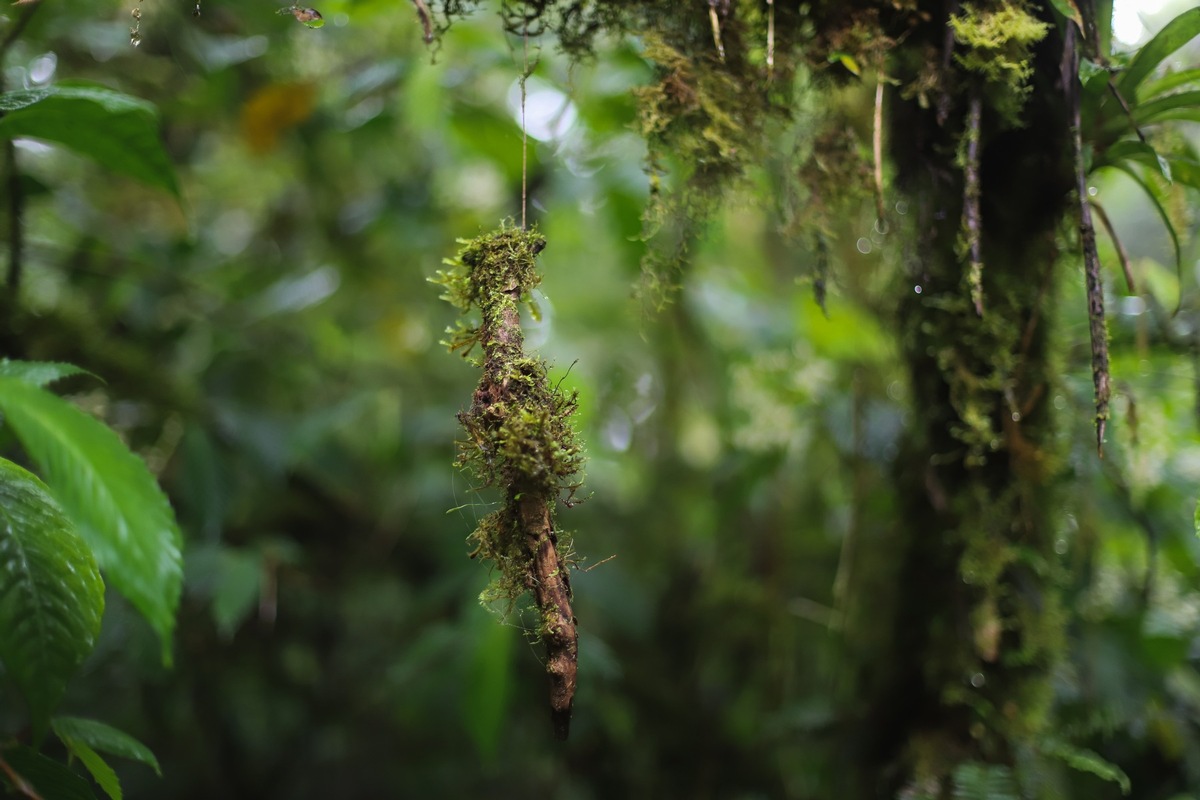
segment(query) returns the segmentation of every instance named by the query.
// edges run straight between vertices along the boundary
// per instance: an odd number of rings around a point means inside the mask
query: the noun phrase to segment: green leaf
[[[1169,165],[1172,179],[1184,185],[1200,189],[1200,163],[1189,159],[1166,157],[1166,161]]]
[[[104,608],[104,588],[93,555],[41,481],[21,467],[0,458],[0,661],[29,704],[36,742],[42,738],[50,714],[63,695],[68,681],[94,646]]]
[[[1174,52],[1200,34],[1200,7],[1187,10],[1173,19],[1157,34],[1137,51],[1126,70],[1119,78],[1118,88],[1126,98],[1132,98],[1141,84],[1155,69],[1164,60]]]
[[[1104,165],[1120,170],[1129,176],[1141,189],[1162,221],[1171,240],[1175,259],[1175,266],[1177,278],[1182,288],[1182,254],[1178,235],[1166,209],[1160,200],[1153,186],[1147,181],[1126,161]]]
[[[1047,755],[1061,760],[1073,769],[1092,774],[1104,780],[1116,783],[1124,795],[1129,795],[1131,791],[1131,782],[1127,775],[1117,766],[1090,750],[1080,748],[1062,741],[1051,740],[1043,744],[1042,751]]]
[[[44,475],[54,494],[94,552],[111,585],[124,596],[146,617],[161,639],[164,662],[170,662],[171,637],[182,584],[181,535],[169,503],[142,460],[130,452],[112,430],[57,396],[11,377],[0,377],[0,412]]]
[[[1141,103],[1132,108],[1133,117],[1138,123],[1143,125],[1177,118],[1177,112],[1194,112],[1200,108],[1200,90],[1191,90],[1168,95]]]
[[[149,766],[161,777],[161,769],[155,756],[145,745],[125,732],[101,722],[89,719],[65,716],[55,716],[50,723],[56,735],[65,743],[69,740],[81,742],[97,751],[110,755],[130,759]]]
[[[1168,181],[1172,181],[1172,173],[1170,162],[1162,156],[1149,144],[1136,139],[1126,139],[1117,142],[1105,150],[1102,158],[1096,166],[1116,166],[1122,161],[1130,161],[1140,163],[1155,169]]]
[[[89,372],[73,365],[59,362],[37,362],[17,361],[6,359],[0,359],[0,377],[13,377],[35,386],[43,387],[60,379],[74,375],[83,374],[92,375]]]
[[[1187,69],[1169,73],[1160,78],[1145,83],[1139,90],[1139,97],[1148,100],[1177,88],[1194,83],[1200,82],[1200,69]]]
[[[1200,500],[1198,500],[1194,514],[1194,520],[1195,532],[1198,538],[1200,535]]]
[[[1131,107],[1132,121],[1129,114],[1122,112],[1107,119],[1101,126],[1099,132],[1094,138],[1102,141],[1115,139],[1132,133],[1134,128],[1171,121],[1200,121],[1200,89],[1163,96]]]
[[[482,759],[489,763],[494,761],[504,727],[504,721],[512,688],[512,652],[514,633],[512,628],[499,624],[489,615],[477,615],[484,621],[473,637],[475,646],[470,658],[468,675],[465,685],[462,710],[464,723]]]
[[[91,788],[85,779],[71,770],[66,765],[42,755],[27,747],[21,746],[0,751],[0,755],[17,774],[34,787],[44,800],[97,800]]]
[[[46,88],[15,91],[0,96],[0,109],[6,113],[0,119],[0,138],[30,137],[64,145],[114,171],[163,189],[178,197],[179,191],[173,167],[161,141],[157,108],[150,103],[97,85],[74,82],[65,82]]]
[[[63,741],[71,754],[78,758],[104,792],[113,800],[122,800],[123,795],[119,780],[115,772],[96,751],[80,741],[68,739]]]
[[[1087,94],[1098,95],[1106,89],[1112,74],[1108,68],[1089,59],[1080,59],[1080,80]]]

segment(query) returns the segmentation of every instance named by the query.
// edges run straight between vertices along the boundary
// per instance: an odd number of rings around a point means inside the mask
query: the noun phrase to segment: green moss
[[[463,323],[450,331],[450,349],[481,345],[483,374],[471,407],[458,415],[466,436],[458,445],[457,466],[472,473],[481,487],[498,487],[506,493],[503,507],[484,518],[471,537],[476,547],[472,555],[495,564],[495,578],[480,598],[486,602],[507,601],[509,609],[529,587],[533,555],[520,521],[519,502],[530,495],[545,499],[552,512],[555,497],[570,501],[580,485],[585,453],[571,420],[579,402],[576,392],[567,393],[549,382],[545,361],[524,354],[516,307],[542,281],[534,258],[545,246],[545,238],[536,232],[506,227],[466,242],[457,256],[432,281],[444,288],[443,298],[464,312],[479,311],[478,324]]]
[[[1033,73],[1032,47],[1046,36],[1050,26],[1037,18],[1024,0],[1008,0],[997,4],[976,3],[963,5],[961,14],[950,17],[950,25],[961,48],[955,52],[955,62],[969,72],[981,77],[991,94],[990,106],[1011,124],[1017,124],[1022,106],[1030,90],[1028,82]]]

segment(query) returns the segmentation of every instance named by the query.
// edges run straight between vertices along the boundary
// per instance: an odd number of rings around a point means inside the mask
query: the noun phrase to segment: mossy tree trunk
[[[924,109],[914,100],[890,97],[892,148],[900,189],[910,198],[913,242],[899,290],[903,293],[897,320],[911,380],[914,416],[897,470],[902,503],[894,611],[883,661],[868,666],[864,741],[875,766],[860,789],[867,796],[950,797],[956,769],[970,762],[1011,767],[1021,755],[1035,753],[1048,721],[1051,671],[1061,651],[1063,623],[1056,580],[1053,479],[1058,455],[1054,451],[1052,322],[1055,316],[1056,233],[1071,196],[1072,180],[1068,116],[1060,78],[1061,41],[1053,32],[1033,50],[1031,88],[1016,128],[984,90],[966,78]],[[954,64],[953,39],[945,35],[950,3],[923,3],[932,21],[909,40],[900,55],[937,52],[944,65]]]

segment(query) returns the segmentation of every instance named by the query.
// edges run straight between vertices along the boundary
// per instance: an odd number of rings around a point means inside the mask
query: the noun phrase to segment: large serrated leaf
[[[112,170],[164,189],[178,197],[179,192],[173,167],[161,141],[157,108],[150,103],[98,85],[66,82],[51,87],[10,92],[0,96],[0,109],[5,112],[0,121],[0,138],[30,137],[64,145]]]
[[[64,743],[70,753],[80,761],[105,793],[113,800],[123,800],[123,794],[118,777],[114,771],[97,752],[85,744],[77,740],[65,740]]]
[[[40,479],[13,463],[0,458],[0,661],[29,704],[36,740],[43,736],[50,714],[63,695],[69,679],[94,646],[104,608],[103,585],[93,555]]]
[[[66,765],[44,756],[27,747],[15,747],[0,751],[0,755],[14,772],[33,787],[44,800],[97,800],[86,780],[69,769]]]
[[[53,731],[65,744],[69,740],[83,743],[95,750],[109,755],[133,760],[151,767],[161,777],[161,771],[158,761],[149,748],[127,733],[97,720],[66,716],[57,716],[50,721]]]
[[[1157,34],[1138,50],[1125,71],[1118,80],[1118,89],[1127,98],[1132,98],[1143,81],[1171,54],[1200,34],[1200,7],[1187,10],[1173,19]]]
[[[181,535],[169,503],[142,460],[130,452],[111,429],[55,395],[11,377],[0,377],[0,412],[42,472],[53,493],[94,552],[111,585],[128,599],[146,618],[161,638],[164,661],[169,662],[172,633],[182,585]]]
[[[85,370],[70,364],[58,362],[39,362],[17,361],[6,359],[0,359],[0,377],[14,377],[32,385],[43,387],[62,378],[80,374],[92,375]]]

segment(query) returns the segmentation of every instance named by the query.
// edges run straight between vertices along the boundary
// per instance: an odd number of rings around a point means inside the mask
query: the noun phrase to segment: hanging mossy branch
[[[485,517],[471,536],[477,547],[471,555],[494,561],[497,576],[481,598],[486,602],[505,600],[511,608],[527,590],[533,595],[539,620],[537,634],[546,646],[552,716],[557,738],[567,738],[576,680],[577,630],[572,610],[568,565],[559,550],[568,548],[555,524],[555,502],[561,498],[569,504],[579,486],[584,453],[570,419],[577,406],[576,393],[566,394],[548,382],[546,362],[525,355],[518,306],[541,281],[534,258],[545,246],[545,238],[535,232],[506,227],[468,242],[456,258],[433,281],[446,289],[443,297],[464,312],[479,309],[479,325],[463,323],[451,331],[450,349],[482,347],[478,363],[483,373],[468,410],[457,415],[467,435],[459,447],[457,465],[472,472],[484,486],[496,486],[505,493],[501,508]]]

